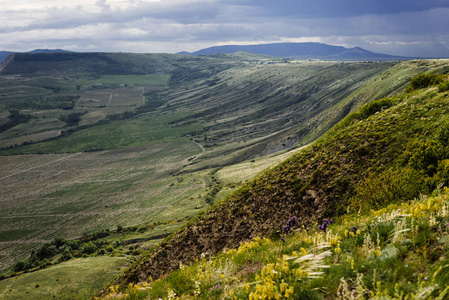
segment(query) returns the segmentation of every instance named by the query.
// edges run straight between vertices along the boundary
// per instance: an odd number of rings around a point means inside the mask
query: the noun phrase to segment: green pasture
[[[57,237],[74,238],[101,228],[113,229],[119,224],[125,226],[138,225],[148,222],[170,222],[194,217],[205,204],[200,191],[204,188],[200,175],[172,176],[188,163],[188,158],[200,154],[202,150],[194,142],[180,140],[138,147],[85,153],[9,156],[0,157],[2,168],[0,172],[1,184],[0,195],[4,209],[0,212],[0,241],[11,241],[14,234],[21,239],[15,243],[0,244],[0,255],[7,254],[8,260],[21,259],[29,255],[28,243],[34,241],[49,241]],[[4,267],[8,265],[2,257],[0,264]],[[18,250],[24,247],[28,250],[24,252]]]
[[[66,137],[55,140],[7,150],[0,151],[0,154],[16,154],[39,153],[74,152],[98,150],[103,150],[154,144],[164,142],[183,139],[179,136],[202,128],[201,124],[196,123],[181,127],[172,127],[168,123],[180,118],[189,114],[188,112],[183,114],[177,114],[153,116],[146,116],[134,119],[127,119],[86,129],[81,131],[76,132]]]
[[[122,86],[167,86],[171,75],[163,74],[146,74],[144,75],[102,75],[98,78],[92,79],[84,78],[86,79],[78,79],[73,81],[73,85],[80,85],[81,89],[90,88],[94,85],[103,85],[115,87]]]
[[[278,153],[263,157],[258,158],[232,165],[221,168],[215,175],[220,182],[225,183],[232,183],[246,181],[253,179],[257,174],[259,174],[265,170],[276,165],[285,160],[296,153],[302,149],[302,147],[295,149],[289,151]]]
[[[129,264],[129,260],[122,257],[93,257],[76,259],[38,271],[25,274],[0,281],[0,299],[7,299],[91,299],[96,293],[96,292],[115,277],[121,273],[121,269],[125,267]]]
[[[143,87],[121,87],[123,88],[112,89],[90,90],[86,90],[81,92],[81,99],[78,101],[77,106],[82,108],[87,107],[115,106],[139,106],[144,104],[144,98],[142,94],[145,90]],[[130,108],[127,110],[131,110],[134,108]]]

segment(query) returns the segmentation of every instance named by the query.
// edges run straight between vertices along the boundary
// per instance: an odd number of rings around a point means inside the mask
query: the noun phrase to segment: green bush
[[[443,82],[438,85],[440,86],[438,86],[440,91],[443,92],[448,91],[449,89],[449,81],[445,81],[447,82]]]
[[[393,99],[386,97],[388,98],[384,98],[376,100],[364,105],[360,108],[358,114],[359,112],[360,119],[365,118],[376,113],[388,108],[394,105],[395,101]]]
[[[71,250],[68,246],[67,248],[65,248],[63,252],[61,257],[60,258],[61,261],[67,261],[71,259],[72,259],[73,255],[72,256]]]
[[[411,91],[425,88],[442,83],[446,78],[446,75],[441,74],[437,74],[432,72],[433,73],[423,73],[416,76],[410,79],[410,85],[407,91]]]
[[[426,171],[427,175],[432,176],[436,173],[438,165],[438,161],[445,158],[445,151],[440,142],[432,140],[422,142],[421,141],[413,143],[408,147],[407,151],[409,155],[408,160],[408,165],[417,170],[421,170]]]
[[[23,270],[28,269],[27,262],[24,260],[23,260],[16,262],[13,266],[13,270],[16,272],[18,272]]]
[[[351,207],[357,210],[363,211],[367,211],[371,209],[380,209],[390,203],[397,203],[406,200],[410,200],[418,196],[424,190],[424,178],[418,171],[409,167],[403,168],[394,168],[394,167],[379,173],[375,172],[370,172],[360,183],[356,188],[356,197],[351,199]]]
[[[82,250],[82,252],[86,254],[90,254],[94,253],[97,249],[97,247],[94,243],[90,242],[86,244],[85,244]]]
[[[449,146],[449,121],[446,121],[442,123],[437,130],[436,135],[438,141],[445,147]]]

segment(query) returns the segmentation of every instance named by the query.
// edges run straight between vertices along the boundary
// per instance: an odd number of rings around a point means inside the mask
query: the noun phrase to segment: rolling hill
[[[258,235],[274,233],[294,212],[302,225],[311,224],[321,217],[342,213],[351,202],[359,183],[401,162],[411,168],[418,168],[420,159],[402,155],[398,148],[407,147],[409,153],[428,146],[421,144],[419,136],[427,125],[430,148],[435,137],[433,133],[440,123],[436,115],[445,115],[444,106],[445,93],[430,89],[418,90],[405,96],[400,93],[412,77],[424,72],[448,73],[448,61],[364,62],[326,62],[290,61],[245,53],[197,56],[155,54],[85,53],[45,53],[41,54],[16,54],[1,72],[0,124],[6,128],[0,135],[3,148],[0,155],[3,205],[0,214],[0,261],[5,274],[20,275],[7,280],[21,280],[21,270],[16,274],[9,267],[15,261],[41,253],[46,260],[33,260],[26,272],[59,264],[64,245],[59,245],[62,237],[89,242],[98,230],[117,233],[94,241],[98,246],[92,253],[86,244],[69,255],[88,259],[101,254],[114,266],[118,263],[125,265],[144,252],[143,258],[119,282],[134,282],[165,273],[193,260],[203,253],[210,255]],[[271,166],[284,159],[286,150],[313,142],[338,123],[327,136],[262,176],[246,184],[266,166]],[[406,180],[423,178],[431,189],[444,177],[444,164],[437,164],[428,177],[417,177],[411,170]],[[253,171],[239,175],[235,164],[245,161],[242,166]],[[170,232],[186,226],[153,250]],[[128,260],[112,260],[114,255],[124,255]],[[210,210],[204,212],[212,203],[219,203]],[[45,246],[55,252],[41,250]]]
[[[37,49],[24,53],[45,53],[62,52],[71,52],[69,51],[68,51],[60,49]],[[2,63],[8,56],[18,52],[4,51],[0,51],[0,63]]]
[[[446,163],[449,157],[447,138],[449,122],[446,117],[449,82],[446,74],[441,76],[435,86],[419,77],[407,92],[396,96],[372,101],[345,118],[318,141],[244,186],[166,240],[157,248],[144,257],[116,283],[142,282],[150,277],[157,278],[192,262],[198,257],[216,254],[229,249],[244,251],[251,248],[243,244],[257,237],[271,236],[272,240],[280,239],[284,224],[294,216],[298,226],[310,231],[321,219],[330,220],[350,212],[368,212],[373,209],[381,209],[392,203],[398,205],[416,198],[421,194],[428,194],[446,184],[449,180]],[[448,200],[444,196],[441,201]]]
[[[271,44],[247,45],[228,45],[218,46],[202,49],[191,53],[187,52],[181,52],[177,54],[196,55],[207,55],[225,53],[246,52],[263,55],[267,55],[275,57],[305,59],[341,60],[376,60],[402,60],[407,58],[378,53],[374,53],[359,47],[347,48],[340,46],[335,46],[319,43],[275,43]]]

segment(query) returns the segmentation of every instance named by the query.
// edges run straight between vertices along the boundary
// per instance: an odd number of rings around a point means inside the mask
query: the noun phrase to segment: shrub
[[[441,92],[444,92],[449,90],[449,81],[445,81],[447,82],[440,83],[438,87]]]
[[[391,168],[380,173],[374,172],[370,172],[360,183],[356,188],[356,197],[351,200],[351,207],[357,210],[364,211],[371,209],[379,209],[390,203],[397,203],[404,200],[410,200],[418,196],[424,189],[424,181],[421,174],[412,168],[407,167],[405,168]]]
[[[16,273],[17,272],[24,270],[28,268],[27,265],[26,261],[22,260],[17,262],[13,265],[13,269]]]
[[[60,261],[67,261],[71,259],[72,259],[73,255],[72,257],[71,249],[68,247],[66,248],[65,248],[63,252],[61,258],[60,256]]]
[[[381,99],[375,100],[369,103],[364,105],[360,108],[358,113],[361,119],[362,118],[366,118],[369,116],[388,108],[394,105],[395,103],[394,99],[388,98],[383,98]]]
[[[444,149],[438,141],[431,140],[423,142],[416,142],[412,144],[409,149],[409,155],[408,164],[416,170],[422,170],[426,172],[431,177],[437,170],[439,160],[444,159]],[[441,137],[444,141],[444,134],[442,131]]]
[[[423,73],[416,76],[410,79],[410,85],[407,91],[411,91],[426,88],[435,85],[439,84],[445,80],[446,76],[442,74],[436,74],[432,72],[433,73]]]
[[[449,121],[445,121],[445,122],[441,124],[437,130],[436,135],[437,139],[442,145],[446,147],[449,146]]]
[[[97,249],[97,247],[94,243],[90,242],[86,244],[85,244],[82,250],[82,252],[86,254],[90,254],[94,253]]]

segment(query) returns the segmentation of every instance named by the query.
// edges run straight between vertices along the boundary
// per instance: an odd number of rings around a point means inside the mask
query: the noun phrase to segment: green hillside
[[[374,209],[380,209],[391,203],[398,205],[439,188],[448,182],[447,160],[449,156],[448,139],[449,120],[444,117],[448,115],[448,82],[433,87],[424,81],[415,85],[417,89],[408,89],[407,93],[371,102],[347,117],[317,142],[243,187],[179,232],[173,235],[126,273],[123,279],[127,282],[143,281],[150,277],[157,278],[167,272],[178,268],[179,263],[188,264],[203,253],[208,255],[238,247],[240,243],[259,236],[277,235],[290,217],[297,216],[299,225],[309,229],[314,228],[316,223],[323,218],[332,218],[343,215],[347,212],[364,212]],[[441,80],[447,80],[446,76],[435,76]]]
[[[276,233],[291,216],[296,215],[300,224],[309,227],[322,218],[340,216],[347,212],[365,211],[429,193],[447,180],[445,122],[447,93],[444,86],[402,91],[412,77],[423,72],[447,73],[449,62],[444,60],[362,63],[284,61],[241,54],[195,58],[194,62],[182,56],[98,54],[106,67],[100,67],[91,61],[81,64],[83,70],[79,73],[68,64],[67,57],[50,59],[54,67],[62,62],[67,65],[67,72],[53,76],[26,57],[6,74],[2,73],[0,125],[6,128],[0,135],[4,148],[0,155],[3,208],[0,212],[0,262],[10,289],[28,273],[39,274],[41,268],[50,270],[59,265],[64,244],[36,262],[32,254],[57,238],[81,239],[98,230],[110,230],[124,226],[127,230],[99,240],[95,250],[71,249],[75,262],[83,256],[87,263],[98,256],[126,256],[121,265],[144,256],[116,282],[122,284],[148,280],[148,276],[155,278],[179,267],[179,263],[188,264],[203,254],[210,255],[238,247],[240,243],[261,235],[279,239]],[[135,69],[130,67],[144,57],[165,62],[162,67],[144,69],[145,63]],[[294,153],[298,154],[248,183],[266,167],[271,167]],[[29,265],[24,269],[6,269],[15,262],[28,258]],[[313,141],[339,122],[324,138],[301,150],[296,148]],[[182,230],[162,241],[167,235],[183,226]],[[40,68],[19,69],[26,63]],[[80,64],[85,57],[81,56],[73,60]],[[282,152],[292,147],[297,149],[288,153]],[[209,204],[225,199],[208,209]],[[118,68],[126,60],[129,65]]]

